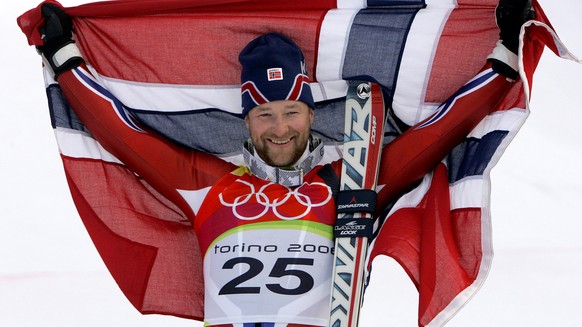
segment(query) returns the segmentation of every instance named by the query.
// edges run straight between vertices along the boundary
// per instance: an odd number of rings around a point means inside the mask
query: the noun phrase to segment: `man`
[[[322,143],[310,133],[316,107],[312,97],[303,55],[295,43],[284,35],[266,34],[250,42],[240,53],[242,113],[250,135],[243,148],[245,166],[237,167],[210,155],[182,147],[145,128],[126,113],[122,105],[91,77],[73,41],[71,20],[58,7],[46,5],[42,8],[48,24],[43,28],[45,44],[39,48],[71,106],[99,143],[185,212],[192,223],[199,240],[202,254],[205,286],[205,322],[213,326],[328,326],[333,246],[332,228],[336,219],[334,195],[337,191],[341,162],[321,165]],[[498,15],[503,44],[498,46],[467,95],[458,95],[425,122],[411,128],[383,149],[379,184],[386,185],[378,192],[378,207],[383,208],[429,171],[492,110],[511,85],[510,79],[517,78],[515,57],[519,27],[530,13],[531,3],[520,0],[499,6]],[[195,200],[187,195],[187,190],[201,190]]]

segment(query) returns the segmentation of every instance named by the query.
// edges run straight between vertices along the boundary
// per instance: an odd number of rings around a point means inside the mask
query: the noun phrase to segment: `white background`
[[[68,191],[49,118],[38,56],[17,27],[16,17],[37,5],[38,1],[18,0],[3,3],[0,13],[0,71],[2,75],[0,90],[0,253],[0,326],[202,326],[194,321],[156,315],[142,316],[126,300],[106,270],[79,219]],[[546,50],[535,77],[530,117],[493,171],[492,208],[495,257],[489,277],[480,291],[446,326],[582,326],[582,173],[582,141],[579,134],[582,111],[582,65],[559,59]],[[417,300],[416,290],[401,268],[389,258],[376,263],[371,287],[368,292],[361,320],[363,327],[416,326]],[[539,0],[562,39],[573,53],[582,56],[582,43],[577,22],[582,14],[582,0]],[[73,6],[87,1],[62,0],[64,6]]]

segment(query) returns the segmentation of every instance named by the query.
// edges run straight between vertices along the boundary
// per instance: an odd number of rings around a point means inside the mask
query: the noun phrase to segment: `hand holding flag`
[[[54,74],[54,80],[60,74],[65,71],[73,68],[81,64],[83,60],[78,50],[72,37],[73,24],[71,18],[58,6],[52,3],[47,3],[42,5],[41,9],[42,13],[46,20],[45,24],[40,30],[43,41],[43,46],[37,46],[38,51],[42,54],[44,60],[51,68]]]

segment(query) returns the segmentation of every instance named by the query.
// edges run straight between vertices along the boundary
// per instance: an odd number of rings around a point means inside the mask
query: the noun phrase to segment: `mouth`
[[[290,138],[282,139],[278,139],[268,138],[269,142],[270,142],[277,145],[284,145],[290,142],[291,142],[294,137],[288,137]]]

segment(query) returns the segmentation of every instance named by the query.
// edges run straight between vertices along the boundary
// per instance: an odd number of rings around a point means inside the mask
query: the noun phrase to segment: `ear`
[[[309,113],[310,125],[312,125],[314,121],[314,117],[315,113],[313,109],[310,106],[309,109]]]
[[[250,120],[247,112],[247,115],[245,117],[245,125],[247,129],[248,130],[249,130],[250,124]]]

